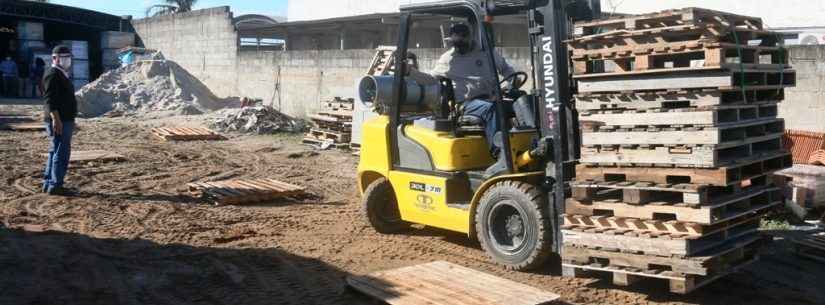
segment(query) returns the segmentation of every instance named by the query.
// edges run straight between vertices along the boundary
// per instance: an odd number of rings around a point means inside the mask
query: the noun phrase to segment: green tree
[[[165,4],[159,4],[150,6],[146,10],[146,16],[154,16],[169,15],[179,13],[187,12],[191,11],[197,0],[164,0]]]

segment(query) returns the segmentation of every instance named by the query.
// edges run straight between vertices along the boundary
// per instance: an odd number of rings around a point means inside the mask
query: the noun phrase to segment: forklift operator
[[[442,55],[438,61],[434,70],[427,74],[410,68],[410,77],[421,85],[437,83],[437,77],[451,79],[454,84],[455,97],[463,116],[473,116],[479,118],[483,123],[486,137],[493,159],[498,159],[501,149],[495,145],[493,140],[496,133],[501,130],[495,105],[492,100],[495,96],[494,89],[498,84],[490,77],[495,71],[489,61],[487,53],[483,51],[472,38],[470,27],[460,23],[451,26],[447,40],[453,47]],[[498,71],[505,76],[513,74],[514,70],[499,54],[495,52],[495,62]]]

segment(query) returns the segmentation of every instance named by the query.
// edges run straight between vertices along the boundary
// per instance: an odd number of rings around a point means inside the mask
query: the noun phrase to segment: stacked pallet
[[[314,126],[304,137],[303,142],[307,144],[325,146],[334,146],[337,148],[348,148],[351,139],[352,129],[352,119],[354,107],[354,99],[343,99],[339,97],[335,98],[322,104],[322,111],[310,116],[310,118]]]
[[[581,121],[591,122],[582,131],[582,155],[572,184],[573,196],[567,203],[564,224],[563,266],[566,274],[572,276],[584,270],[611,271],[615,284],[625,285],[644,277],[667,279],[673,293],[686,293],[739,269],[757,260],[761,239],[757,232],[761,216],[781,201],[782,194],[767,175],[791,165],[791,157],[781,146],[785,123],[777,117],[777,103],[783,99],[785,88],[794,85],[794,73],[788,65],[788,56],[775,34],[763,29],[761,19],[696,8],[690,8],[615,19],[594,21],[575,25],[580,36],[569,41],[573,54],[575,80],[580,88],[575,100]]]

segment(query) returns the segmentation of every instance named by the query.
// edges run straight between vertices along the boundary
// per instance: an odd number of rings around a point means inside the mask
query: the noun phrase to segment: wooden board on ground
[[[531,305],[546,304],[558,299],[559,295],[447,262],[443,261],[437,261],[429,263],[385,271],[381,271],[363,276],[350,276],[346,279],[348,284],[355,289],[389,304],[396,305],[463,305],[467,304],[480,305]]]
[[[113,152],[101,150],[91,150],[87,151],[71,151],[70,162],[73,163],[79,163],[95,161],[100,162],[120,161],[125,160],[124,156]],[[49,154],[40,154],[45,157]]]
[[[781,203],[782,199],[782,194],[778,188],[767,188],[763,187],[738,194],[731,195],[711,204],[694,207],[687,204],[668,202],[652,202],[642,205],[624,203],[619,200],[611,200],[584,202],[572,198],[567,200],[565,213],[570,215],[605,216],[651,220],[674,220],[682,222],[692,222],[707,225],[711,225],[723,222],[753,213],[765,210]]]
[[[694,256],[684,258],[655,256],[617,251],[570,245],[564,245],[561,254],[563,262],[582,265],[588,265],[601,262],[611,266],[633,268],[641,270],[651,270],[662,269],[678,273],[706,276],[730,268],[729,264],[756,256],[758,251],[762,244],[763,237],[755,235],[750,235],[739,239],[731,240],[720,246]]]
[[[209,140],[226,140],[225,137],[209,129],[196,127],[195,128],[175,127],[160,127],[152,129],[152,133],[157,137],[166,141],[186,141]]]
[[[216,205],[252,203],[266,201],[289,196],[299,195],[304,193],[304,188],[299,186],[294,185],[272,179],[242,179],[225,181],[192,183],[188,184],[189,190],[191,194],[198,197],[202,197],[215,203]]]
[[[685,183],[702,184],[725,186],[741,182],[748,179],[790,167],[793,163],[790,154],[782,154],[775,157],[754,160],[727,167],[715,168],[686,168],[670,167],[632,166],[595,166],[583,164],[576,165],[576,180],[629,181],[637,181],[667,184]]]
[[[609,266],[605,264],[595,263],[587,265],[570,263],[562,263],[562,269],[563,275],[567,277],[580,277],[584,275],[583,271],[609,272],[613,274],[613,284],[619,286],[628,286],[643,278],[655,278],[669,280],[670,293],[683,294],[687,294],[701,287],[732,273],[736,272],[758,261],[759,256],[741,261],[724,270],[714,274],[706,276],[700,276],[687,274],[681,274],[671,271],[667,271],[658,269],[650,270],[642,270],[631,267],[623,267]]]
[[[12,123],[4,124],[0,125],[4,129],[14,131],[22,132],[43,131],[45,130],[45,123],[40,122],[38,123]]]
[[[807,233],[800,237],[795,237],[790,240],[795,244],[797,254],[803,257],[819,261],[825,263],[825,232],[820,232],[818,233]]]

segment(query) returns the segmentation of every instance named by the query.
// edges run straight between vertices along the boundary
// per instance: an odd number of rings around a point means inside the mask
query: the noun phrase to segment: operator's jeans
[[[497,111],[494,103],[485,100],[477,99],[464,102],[463,115],[470,115],[475,116],[483,120],[485,133],[486,138],[489,146],[490,152],[494,158],[497,158],[500,151],[500,148],[495,145],[493,140],[496,133],[501,130],[499,123]]]
[[[48,159],[44,173],[43,187],[49,190],[63,186],[64,180],[67,173],[71,151],[71,141],[75,122],[71,121],[63,121],[63,133],[58,136],[54,134],[51,122],[46,122],[46,131],[51,141],[51,146],[48,153]]]

